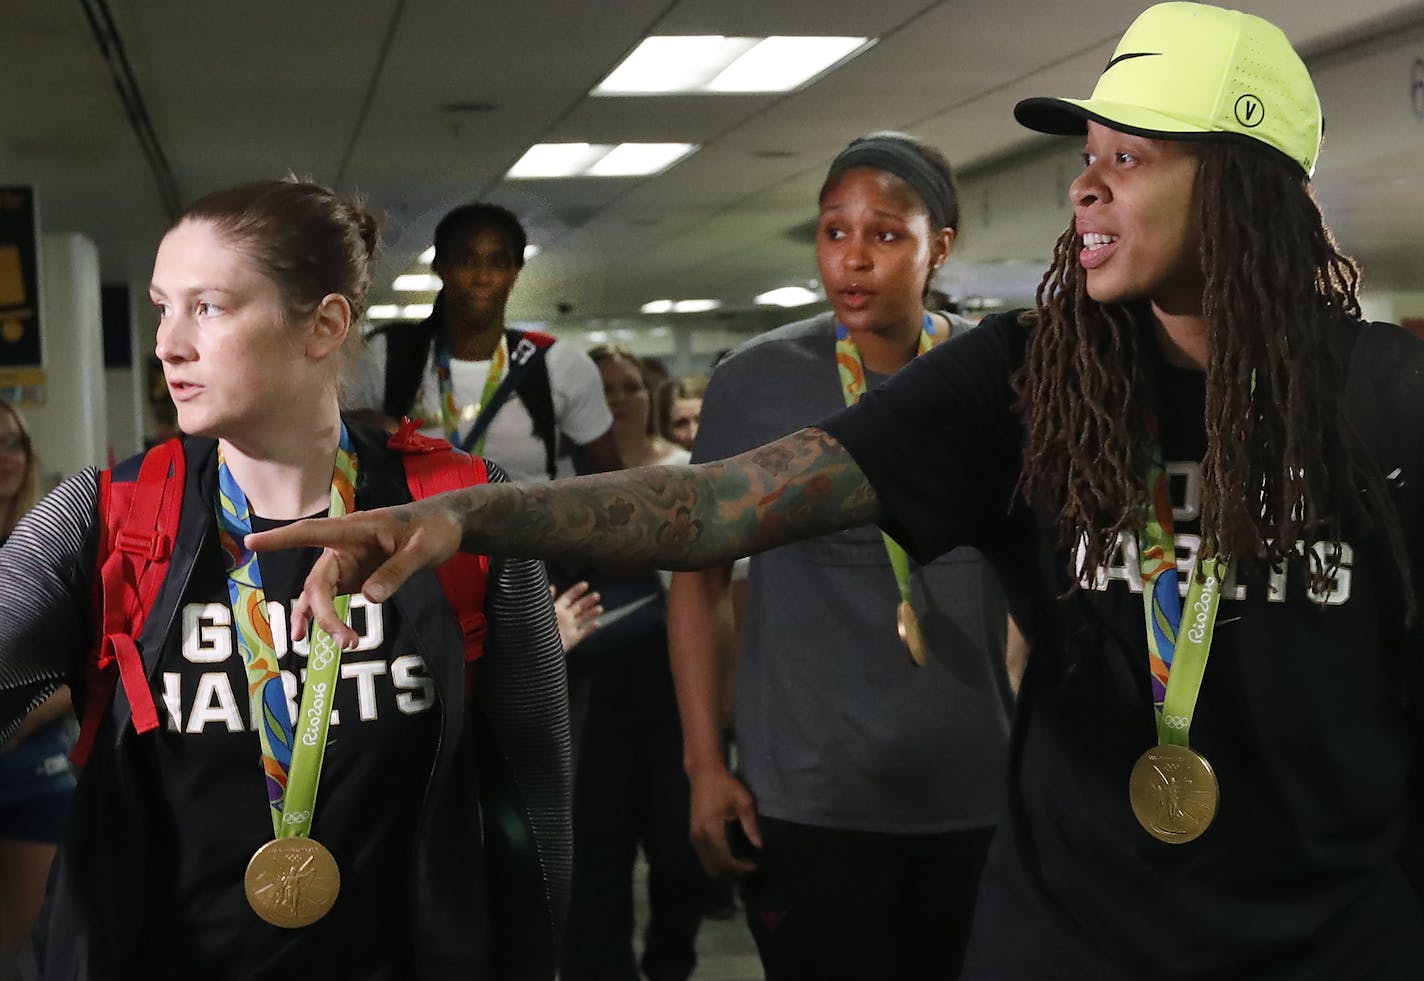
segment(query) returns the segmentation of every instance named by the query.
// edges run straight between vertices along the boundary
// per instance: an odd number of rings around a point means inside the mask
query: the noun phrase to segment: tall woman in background
[[[734,662],[738,773],[730,773],[721,737],[723,679],[715,642],[729,592],[730,566],[674,575],[671,603],[672,647],[692,791],[691,834],[707,869],[720,877],[743,874],[747,917],[769,981],[948,978],[957,975],[984,856],[998,813],[1007,743],[1009,690],[1003,667],[1005,605],[989,566],[971,550],[930,563],[910,562],[897,544],[864,527],[753,555]],[[854,140],[831,162],[818,198],[817,264],[832,310],[755,337],[720,360],[706,392],[694,460],[721,460],[796,431],[849,404],[969,323],[925,308],[927,284],[951,254],[960,213],[949,166],[938,150],[902,133],[874,133]],[[909,650],[897,634],[897,612],[907,600],[922,630]],[[752,847],[733,848],[727,829]]]

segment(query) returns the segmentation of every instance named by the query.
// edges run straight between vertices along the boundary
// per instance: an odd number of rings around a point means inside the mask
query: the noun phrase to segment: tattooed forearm
[[[491,485],[451,495],[464,531],[462,549],[490,554],[551,559],[574,557],[589,561],[683,569],[699,568],[792,541],[877,520],[880,511],[873,490],[848,453],[831,437],[818,429],[806,429],[730,460],[695,466],[645,468],[548,483]]]

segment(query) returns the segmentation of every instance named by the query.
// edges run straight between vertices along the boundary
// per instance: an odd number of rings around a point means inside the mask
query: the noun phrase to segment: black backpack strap
[[[558,434],[547,362],[543,354],[547,351],[547,346],[541,350],[541,356],[534,360],[518,381],[516,391],[532,420],[535,434],[544,444],[546,451],[546,470],[550,479],[556,478],[556,463],[558,452]],[[509,330],[505,334],[512,351],[523,335],[520,331]]]
[[[466,453],[473,453],[476,446],[498,412],[512,394],[519,390],[521,380],[527,373],[542,372],[547,382],[547,370],[544,364],[544,356],[547,345],[540,345],[526,333],[517,331],[506,331],[506,338],[509,351],[509,360],[507,372],[486,403],[482,406],[471,428],[460,442],[459,449]]]
[[[428,319],[416,325],[401,323],[383,325],[373,332],[384,336],[386,343],[386,355],[382,411],[386,416],[397,420],[409,414],[414,404],[435,335],[438,314],[438,310]]]

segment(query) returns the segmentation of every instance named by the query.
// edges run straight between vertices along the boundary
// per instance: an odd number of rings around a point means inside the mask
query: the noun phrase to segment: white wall
[[[154,348],[146,329],[152,307],[145,292],[137,293],[129,286],[128,331],[131,368],[105,368],[107,393],[108,441],[115,459],[122,460],[140,451],[147,431],[151,428],[147,417],[145,365]]]
[[[40,236],[41,331],[46,384],[46,401],[42,406],[26,405],[24,409],[41,467],[41,483],[43,488],[89,465],[106,466],[108,439],[106,417],[108,410],[102,353],[99,257],[93,242],[81,235],[72,233],[49,233]]]
[[[1361,306],[1366,319],[1396,323],[1409,318],[1424,318],[1424,291],[1389,291],[1377,292],[1365,290],[1361,296]]]

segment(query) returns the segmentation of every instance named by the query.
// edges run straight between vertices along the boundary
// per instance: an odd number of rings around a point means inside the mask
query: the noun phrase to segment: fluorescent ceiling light
[[[712,92],[785,92],[794,90],[873,43],[869,39],[860,37],[806,37],[776,36],[767,38],[746,52],[708,83],[706,90]]]
[[[435,291],[441,289],[441,281],[438,276],[428,273],[398,275],[393,282],[393,289],[400,292],[410,292]]]
[[[697,36],[652,36],[644,39],[593,91],[594,95],[659,94],[700,90],[726,67],[756,44],[757,39],[711,35]]]
[[[719,308],[721,305],[720,301],[713,299],[690,299],[675,301],[673,305],[673,312],[682,313],[692,313],[705,312]]]
[[[433,304],[415,304],[402,306],[394,304],[372,305],[367,312],[367,320],[393,320],[398,319],[421,320],[429,317],[433,311]]]
[[[695,150],[696,144],[676,143],[624,143],[616,146],[589,168],[584,176],[604,177],[643,176],[660,173]]]
[[[609,152],[611,146],[604,144],[574,143],[550,143],[531,146],[505,175],[508,179],[553,178],[575,176],[581,174],[591,165]]]
[[[713,299],[695,299],[677,300],[661,299],[646,303],[641,306],[641,312],[648,314],[662,314],[671,312],[680,313],[691,313],[706,312],[721,307],[720,301]]]
[[[592,95],[652,95],[676,93],[728,93],[783,92],[794,90],[872,45],[873,39],[856,37],[777,36],[765,38],[700,35],[696,36],[649,36],[592,91]]]
[[[795,307],[813,303],[820,299],[820,295],[814,291],[800,286],[788,286],[771,290],[755,297],[754,302],[759,305],[764,305],[784,307]]]
[[[554,178],[651,176],[662,172],[699,148],[697,144],[677,143],[580,144],[539,144],[531,147],[506,175],[506,179],[549,179]]]
[[[432,263],[435,255],[435,246],[430,246],[419,254],[418,261],[422,264],[428,266]],[[541,252],[541,247],[533,243],[525,245],[524,254],[525,261],[537,255]]]

